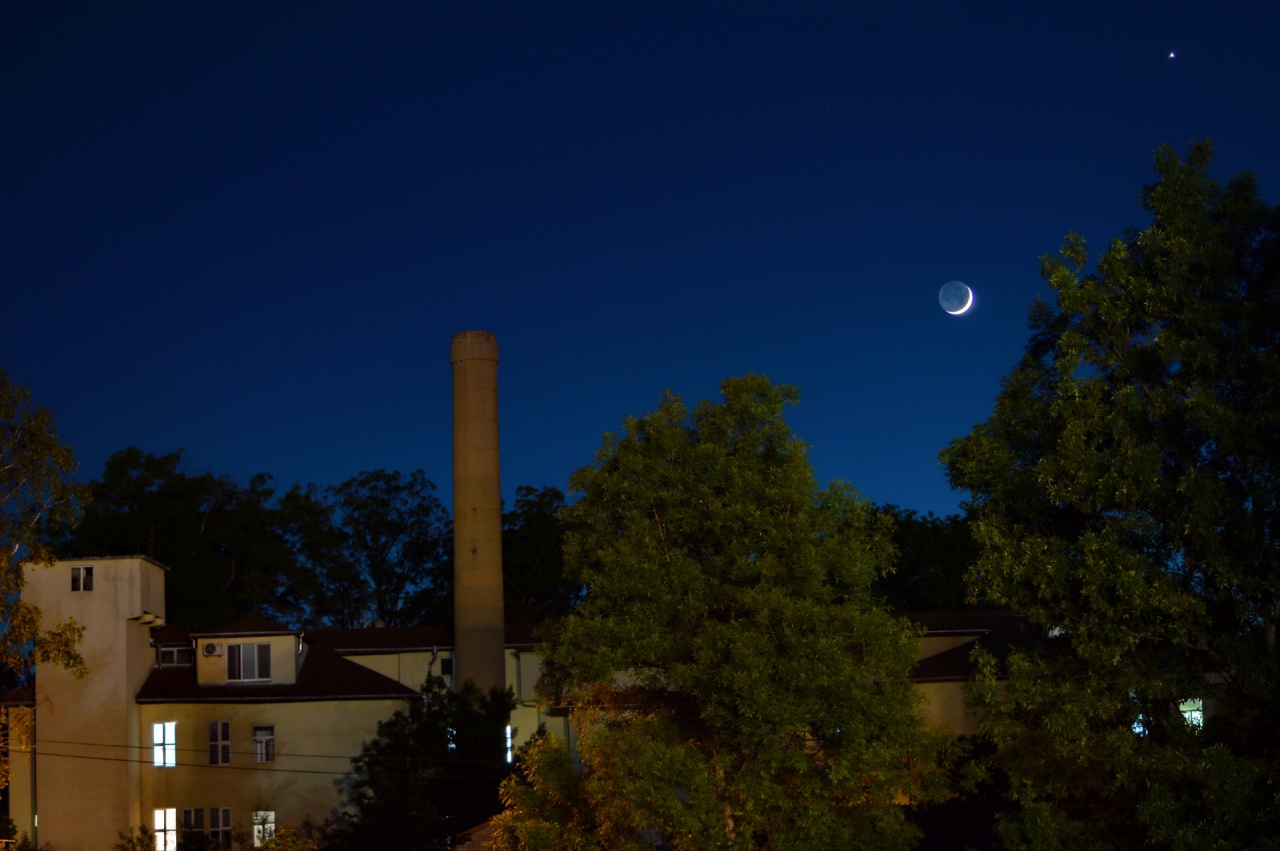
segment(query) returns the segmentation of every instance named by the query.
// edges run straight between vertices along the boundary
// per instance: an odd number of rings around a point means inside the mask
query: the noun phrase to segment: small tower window
[[[93,567],[89,566],[71,568],[71,592],[89,591],[93,591]]]

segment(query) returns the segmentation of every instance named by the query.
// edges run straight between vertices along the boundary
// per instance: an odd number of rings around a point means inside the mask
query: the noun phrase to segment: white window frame
[[[230,808],[222,807],[212,807],[210,811],[210,826],[209,835],[215,839],[217,847],[221,849],[229,849],[231,845],[231,833],[232,825]]]
[[[271,682],[270,643],[239,643],[226,645],[227,669],[227,682]],[[244,648],[253,648],[252,656],[253,662],[253,676],[245,676],[246,668]],[[263,677],[261,669],[265,660],[267,672]]]
[[[253,811],[252,816],[254,835],[253,842],[255,847],[259,847],[265,842],[275,838],[276,832],[276,816],[275,811]]]
[[[231,761],[230,722],[224,721],[209,721],[209,728],[210,735],[209,740],[210,754],[209,765],[229,765]]]
[[[177,808],[158,808],[153,811],[153,820],[156,851],[177,851]]]
[[[73,593],[91,591],[94,589],[94,571],[92,566],[75,566],[71,568],[71,590]]]
[[[176,721],[152,723],[153,766],[171,768],[176,766]]]
[[[252,762],[257,763],[275,762],[275,734],[274,725],[255,725],[253,729],[252,752]]]

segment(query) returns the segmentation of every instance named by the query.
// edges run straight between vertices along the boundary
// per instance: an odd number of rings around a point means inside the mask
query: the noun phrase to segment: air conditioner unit
[[[223,645],[219,643],[210,642],[203,645],[203,655],[207,657],[210,656],[223,656]]]

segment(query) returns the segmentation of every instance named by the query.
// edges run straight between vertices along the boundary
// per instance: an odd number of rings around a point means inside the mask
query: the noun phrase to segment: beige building
[[[85,628],[82,649],[91,673],[79,681],[57,666],[37,665],[33,703],[35,720],[34,746],[28,754],[10,754],[10,814],[19,828],[59,851],[102,851],[115,840],[117,831],[144,824],[157,832],[157,851],[170,851],[183,825],[213,833],[229,848],[233,829],[259,838],[275,824],[336,816],[347,802],[352,758],[376,735],[377,724],[420,696],[426,677],[437,676],[452,684],[454,652],[451,628],[442,627],[293,631],[255,615],[214,630],[190,634],[164,621],[164,565],[135,557],[68,561],[29,572],[24,597],[42,610],[46,623],[72,617]],[[564,734],[566,719],[542,716],[533,703],[533,684],[540,670],[529,627],[507,627],[506,681],[519,697],[508,745],[516,748],[543,723]]]

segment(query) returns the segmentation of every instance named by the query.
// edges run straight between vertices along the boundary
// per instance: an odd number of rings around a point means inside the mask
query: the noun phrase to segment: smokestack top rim
[[[487,331],[471,330],[457,333],[453,335],[450,351],[450,362],[455,363],[465,360],[479,359],[497,362],[499,358],[499,350],[495,334]]]

